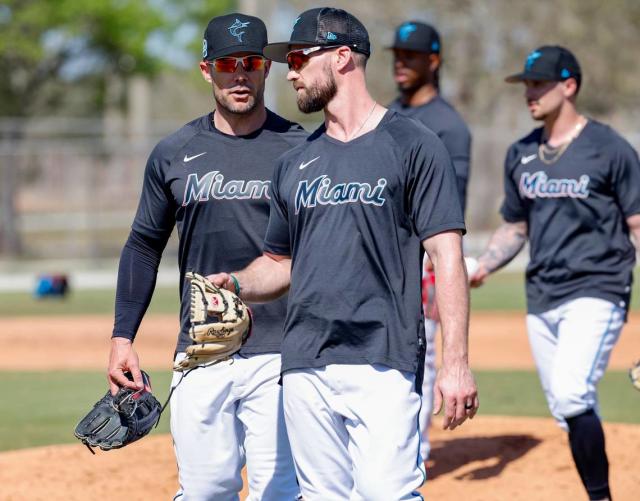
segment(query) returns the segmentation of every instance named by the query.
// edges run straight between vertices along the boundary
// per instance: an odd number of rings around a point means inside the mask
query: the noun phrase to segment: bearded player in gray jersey
[[[430,253],[441,283],[438,293],[444,337],[443,364],[436,382],[436,407],[445,406],[444,428],[454,428],[476,413],[479,403],[467,356],[468,290],[461,245],[464,226],[453,166],[441,141],[425,127],[376,103],[367,90],[364,73],[371,46],[366,28],[352,15],[340,9],[318,8],[304,12],[297,18],[289,41],[266,46],[265,53],[271,59],[289,64],[288,78],[296,90],[298,107],[304,112],[324,111],[325,123],[304,142],[281,157],[272,182],[270,217],[263,255],[236,276],[245,299],[268,301],[290,288],[282,350],[285,417],[303,498],[311,500],[419,500],[424,471],[419,449],[418,414],[421,402],[416,375],[424,360],[424,334],[421,321],[420,272],[423,247]],[[231,275],[224,272],[210,277],[219,285],[235,288]]]
[[[408,21],[403,23],[396,29],[394,43],[390,48],[393,52],[394,77],[400,96],[389,105],[389,109],[395,110],[422,123],[438,135],[444,144],[451,158],[455,171],[459,197],[464,215],[469,174],[471,147],[471,133],[460,115],[447,101],[440,96],[440,71],[442,60],[442,45],[440,35],[434,27],[428,24],[416,21]],[[430,451],[429,430],[433,408],[433,390],[436,374],[436,365],[435,340],[438,327],[438,314],[435,298],[435,276],[431,261],[425,256],[423,271],[423,306],[425,314],[425,327],[426,349],[422,390],[423,394],[423,405],[420,411],[420,427],[422,431],[421,450],[423,458],[428,458]]]
[[[528,238],[530,246],[530,261],[526,272],[527,326],[530,345],[551,413],[568,433],[570,447],[577,470],[591,500],[611,500],[603,429],[598,414],[597,386],[605,371],[611,354],[627,316],[636,248],[640,248],[640,162],[634,149],[611,128],[580,114],[575,105],[582,78],[580,66],[572,52],[560,46],[543,46],[529,53],[522,72],[507,78],[507,82],[524,82],[527,105],[532,117],[544,125],[510,146],[506,157],[504,177],[505,198],[501,211],[505,222],[494,234],[485,253],[480,257],[478,271],[471,277],[473,285],[479,285],[491,273],[508,263],[520,250]]]
[[[142,384],[137,355],[131,344],[152,296],[161,255],[174,226],[178,229],[181,308],[180,331],[176,348],[176,364],[185,358],[185,349],[193,343],[189,337],[190,293],[184,278],[186,272],[210,273],[217,269],[243,267],[260,255],[269,215],[269,185],[278,156],[307,138],[302,128],[265,109],[263,97],[265,80],[270,66],[262,51],[267,42],[267,30],[260,19],[238,13],[212,18],[205,32],[200,73],[212,87],[216,110],[199,117],[166,138],[155,147],[148,160],[139,207],[120,261],[116,299],[116,314],[108,376],[113,391],[119,386]],[[178,468],[180,486],[175,499],[235,501],[242,486],[241,468],[246,464],[250,500],[293,501],[299,493],[290,448],[284,426],[281,389],[278,383],[280,372],[280,349],[286,306],[285,298],[267,305],[253,305],[254,316],[253,333],[239,353],[226,361],[173,374],[171,405],[171,429]],[[131,371],[136,382],[130,383],[122,372]]]

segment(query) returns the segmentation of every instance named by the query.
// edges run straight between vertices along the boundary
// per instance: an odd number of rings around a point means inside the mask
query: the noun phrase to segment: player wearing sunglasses
[[[235,275],[245,300],[268,300],[289,289],[289,299],[282,346],[282,381],[286,424],[304,500],[419,500],[424,471],[419,452],[418,413],[421,405],[419,375],[424,360],[424,334],[421,321],[420,271],[422,247],[429,252],[442,285],[438,289],[444,337],[443,364],[436,385],[436,407],[445,402],[444,427],[452,429],[474,416],[479,405],[476,386],[467,362],[468,292],[461,247],[464,225],[454,170],[442,141],[422,124],[378,105],[367,90],[365,68],[371,50],[367,30],[357,18],[339,8],[314,8],[299,15],[289,41],[266,46],[265,57],[289,65],[288,79],[296,91],[298,107],[304,112],[324,111],[324,124],[305,141],[280,157],[271,186],[271,208],[263,255]],[[217,285],[235,289],[231,274],[220,273],[210,277]]]
[[[109,372],[112,389],[127,383],[122,372],[129,370],[139,382],[138,358],[131,344],[152,296],[160,257],[174,227],[178,229],[181,306],[180,328],[175,359],[180,361],[191,342],[189,335],[190,293],[183,276],[189,271],[205,274],[221,268],[243,267],[261,254],[269,213],[269,185],[278,156],[307,138],[302,128],[265,109],[263,96],[270,63],[264,59],[263,49],[267,42],[267,32],[262,20],[239,13],[213,18],[205,31],[200,71],[212,89],[216,107],[161,141],[152,152],[147,164],[139,207],[120,262],[116,302],[116,315]],[[280,378],[280,349],[287,298],[267,304],[251,305],[254,314],[253,333],[237,356],[214,365],[198,367],[186,373],[174,373],[171,407],[171,428],[178,467],[179,490],[175,499],[236,501],[242,486],[241,468],[246,464],[250,499],[269,501],[294,500],[299,493],[290,448],[284,426]]]

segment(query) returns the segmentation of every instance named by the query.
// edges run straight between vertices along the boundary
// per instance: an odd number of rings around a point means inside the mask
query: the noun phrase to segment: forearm
[[[640,253],[640,215],[634,215],[627,218],[627,222],[630,231],[632,243],[635,245],[636,253]]]
[[[133,340],[152,297],[155,286],[159,264],[166,240],[151,240],[137,233],[132,231],[122,251],[119,266],[115,303],[115,318],[113,336]]]
[[[525,244],[527,237],[527,226],[526,222],[519,222],[517,223],[503,223],[493,234],[487,248],[484,252],[478,259],[480,266],[484,268],[487,273],[491,273],[501,268],[507,264],[518,254]]]
[[[468,361],[469,292],[468,283],[462,250],[461,237],[454,238],[449,237],[439,240],[438,245],[427,246],[427,250],[432,261],[436,278],[436,301],[438,305],[441,327],[443,346],[443,364],[462,362],[466,365]]]
[[[231,273],[237,278],[240,288],[240,296],[246,301],[259,303],[271,301],[281,296],[287,292],[290,284],[290,276],[291,258],[278,258],[266,254],[257,258],[247,267],[243,270]]]

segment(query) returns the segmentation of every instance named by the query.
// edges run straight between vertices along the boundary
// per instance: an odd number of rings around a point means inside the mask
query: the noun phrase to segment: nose
[[[292,82],[296,81],[299,77],[299,74],[293,70],[289,70],[287,74],[287,80]]]

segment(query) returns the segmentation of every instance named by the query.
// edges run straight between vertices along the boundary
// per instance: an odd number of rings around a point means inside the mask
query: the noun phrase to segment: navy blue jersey
[[[445,230],[464,230],[463,216],[458,198],[455,175],[448,153],[436,135],[417,122],[388,110],[377,128],[347,143],[329,137],[322,126],[306,142],[283,155],[273,175],[270,219],[265,242],[265,251],[292,257],[291,284],[282,353],[283,371],[299,368],[320,367],[330,364],[383,364],[399,370],[415,372],[419,364],[424,335],[421,319],[421,241]]]
[[[179,260],[181,307],[181,325],[177,350],[182,351],[193,342],[188,338],[190,297],[184,279],[185,272],[192,271],[205,275],[216,272],[242,269],[261,254],[269,213],[269,185],[278,156],[305,139],[307,135],[300,126],[269,112],[263,127],[247,136],[232,136],[220,133],[212,124],[212,113],[196,119],[160,142],[151,153],[146,167],[141,198],[132,229],[151,238],[164,239],[176,225],[179,237]],[[242,351],[247,354],[279,352],[287,301],[286,297],[268,304],[251,305],[254,316],[254,330]]]
[[[502,215],[507,222],[527,221],[530,247],[530,261],[526,273],[528,308],[531,313],[540,313],[553,308],[570,299],[581,297],[595,297],[609,300],[624,308],[629,304],[633,269],[635,262],[635,249],[630,239],[626,218],[640,212],[640,165],[637,154],[627,142],[609,127],[591,119],[556,162],[548,164],[541,161],[538,152],[543,129],[539,128],[510,147],[505,160],[505,199],[501,209]]]
[[[463,213],[466,206],[466,194],[470,170],[471,144],[471,135],[469,129],[463,119],[453,106],[441,97],[436,96],[424,105],[416,106],[405,106],[399,98],[391,103],[389,107],[422,123],[437,134],[444,144],[451,158],[457,176],[458,191],[463,209]]]

